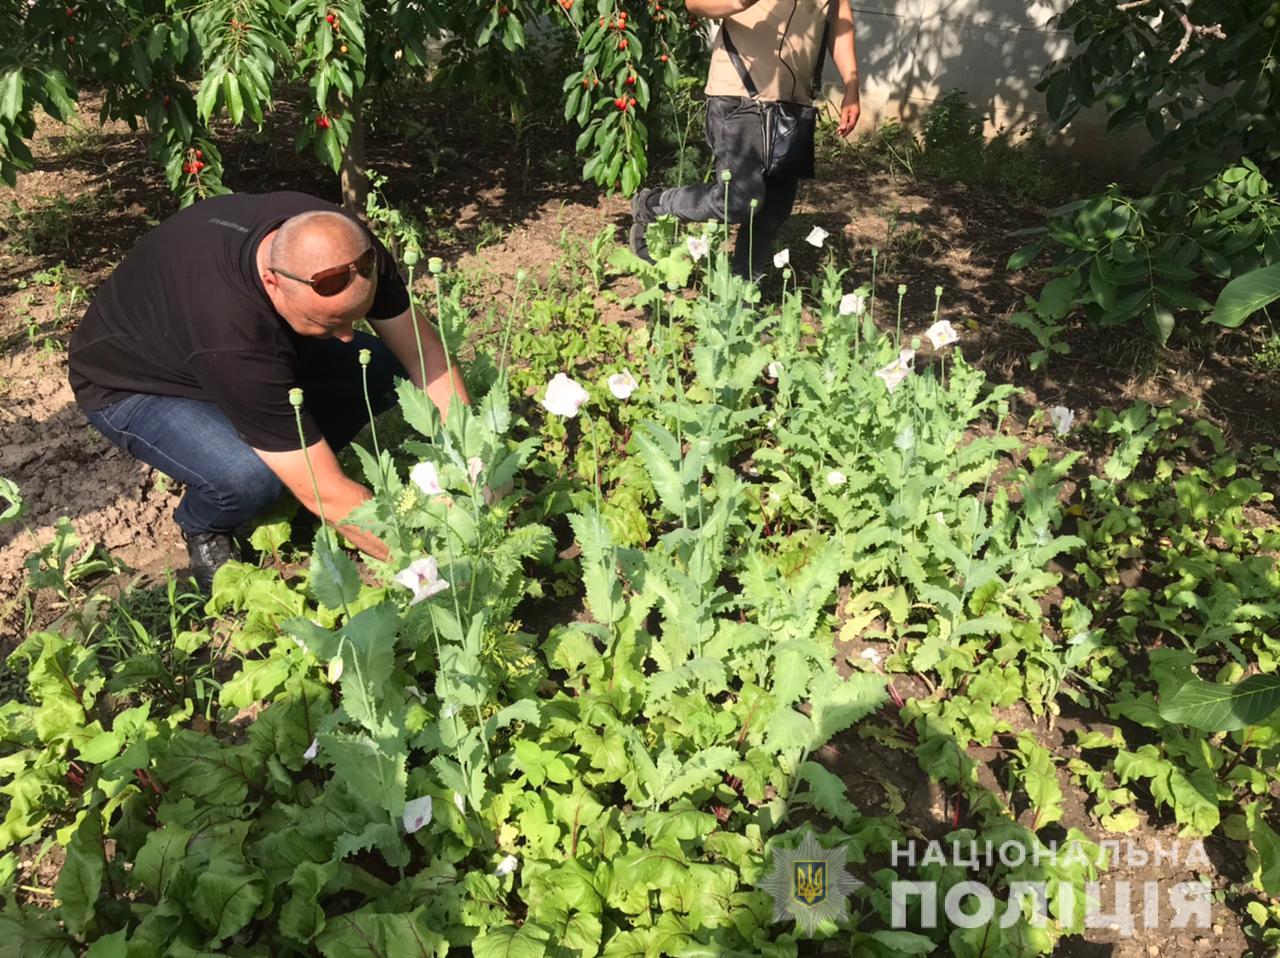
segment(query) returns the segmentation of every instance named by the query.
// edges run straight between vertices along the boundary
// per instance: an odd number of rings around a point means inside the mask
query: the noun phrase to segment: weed
[[[834,122],[823,123],[819,128],[818,148],[821,156],[838,162],[851,160],[860,167],[915,179],[922,176],[984,188],[999,189],[1001,193],[1023,201],[1044,202],[1065,193],[1078,177],[1074,169],[1053,155],[1042,133],[1032,125],[1016,133],[1001,128],[989,139],[985,136],[986,118],[970,105],[963,90],[951,90],[936,101],[925,115],[918,135],[893,119],[848,145],[836,137]]]
[[[89,127],[76,117],[66,127],[66,131],[63,135],[51,138],[51,146],[57,155],[66,159],[96,158],[102,154],[109,141],[108,135],[99,127]]]
[[[1254,355],[1252,362],[1261,369],[1275,373],[1280,372],[1280,334],[1272,333],[1264,342]]]
[[[118,196],[109,184],[101,190],[87,191],[71,199],[64,195],[35,197],[34,206],[27,210],[11,199],[7,213],[0,221],[0,239],[5,239],[14,252],[32,256],[65,255],[72,251],[82,236],[96,227],[98,219],[105,213],[118,207]]]
[[[22,307],[19,315],[25,322],[25,327],[21,335],[25,337],[28,347],[42,346],[47,352],[60,345],[56,335],[74,319],[76,307],[85,305],[88,295],[84,288],[71,276],[65,263],[60,263],[50,269],[38,271],[28,279],[21,280],[16,284],[19,291],[29,290],[22,298]],[[36,307],[45,305],[44,291],[51,291],[53,296],[51,320],[42,321],[38,315]],[[12,339],[3,345],[10,345]]]

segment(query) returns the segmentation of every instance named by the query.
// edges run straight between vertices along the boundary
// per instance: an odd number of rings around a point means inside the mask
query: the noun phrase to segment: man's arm
[[[304,451],[300,449],[283,452],[269,452],[255,449],[256,453],[300,502],[313,513],[319,515],[322,502],[325,518],[363,552],[376,559],[385,560],[388,556],[388,549],[382,541],[368,531],[342,524],[352,509],[371,497],[370,491],[344,474],[331,448],[322,438]],[[315,487],[313,487],[307,464],[308,456],[315,475]],[[320,503],[316,503],[316,487],[319,493]]]
[[[391,319],[371,321],[373,328],[408,372],[412,381],[420,388],[424,388],[444,418],[447,414],[449,405],[455,394],[464,405],[471,403],[455,361],[451,380],[442,342],[438,333],[421,311],[417,311],[416,320],[422,347],[422,365],[419,361],[418,342],[414,332],[415,311],[410,309]]]
[[[856,48],[856,32],[850,0],[832,0],[837,6],[836,20],[830,43],[831,55],[845,85],[837,134],[842,137],[848,137],[854,131],[860,116],[860,86]]]
[[[718,19],[738,14],[755,5],[758,0],[686,0],[686,9],[689,14],[697,17]]]

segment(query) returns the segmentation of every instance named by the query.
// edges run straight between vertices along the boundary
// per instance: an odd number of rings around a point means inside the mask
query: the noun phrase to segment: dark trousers
[[[761,111],[758,103],[748,97],[712,96],[707,99],[706,136],[715,158],[715,175],[710,183],[663,190],[654,205],[658,215],[672,215],[685,222],[723,221],[726,214],[726,186],[720,179],[721,170],[729,170],[732,177],[728,185],[727,212],[730,223],[739,224],[732,262],[734,272],[744,276],[759,272],[771,261],[776,233],[791,214],[797,191],[798,179],[766,176]],[[751,206],[752,199],[759,201],[753,217]]]
[[[85,413],[90,423],[105,437],[137,459],[186,485],[186,491],[173,516],[183,533],[228,532],[266,511],[284,491],[283,484],[239,434],[215,404],[195,399],[135,393],[104,408]],[[370,401],[376,414],[388,410],[395,401],[394,379],[407,376],[404,369],[380,339],[359,331],[352,343],[318,339],[305,341],[300,351],[300,381],[307,409],[334,451],[345,447],[368,421],[358,357],[359,349],[369,348],[373,355],[368,372]]]

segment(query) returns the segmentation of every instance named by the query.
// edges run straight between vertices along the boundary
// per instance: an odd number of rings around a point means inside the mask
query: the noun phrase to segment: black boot
[[[202,593],[210,596],[214,576],[218,569],[227,562],[239,557],[233,538],[229,533],[217,532],[184,533],[190,564],[191,573]]]

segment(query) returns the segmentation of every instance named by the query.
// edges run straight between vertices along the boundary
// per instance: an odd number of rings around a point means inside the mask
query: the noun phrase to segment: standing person
[[[842,138],[851,135],[861,114],[854,22],[849,0],[686,0],[690,15],[723,20],[713,46],[707,85],[706,139],[714,154],[716,172],[730,171],[727,206],[729,222],[739,225],[732,261],[733,271],[743,277],[756,276],[772,256],[774,237],[792,211],[799,178],[767,174],[761,101],[813,104],[815,79],[820,78],[824,37],[845,86],[837,132]],[[645,230],[658,216],[671,215],[684,222],[722,221],[726,214],[725,186],[718,174],[710,183],[666,189],[640,189],[632,201],[631,250],[649,261]]]
[[[99,289],[69,344],[69,377],[77,402],[94,428],[136,458],[187,486],[174,517],[186,541],[193,576],[207,593],[217,568],[236,555],[231,531],[265,511],[286,489],[314,514],[321,512],[364,552],[385,559],[386,547],[376,536],[342,522],[371,492],[344,474],[335,455],[367,422],[360,352],[369,349],[369,396],[376,413],[394,402],[394,379],[408,375],[444,413],[453,397],[468,401],[457,370],[450,378],[441,339],[428,321],[411,311],[409,294],[388,251],[366,228],[336,206],[303,193],[285,192],[259,195],[235,194],[206,199],[180,211],[145,235]],[[289,393],[303,388],[302,446]],[[354,331],[354,324],[367,317],[378,336]]]

